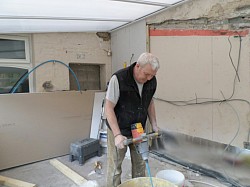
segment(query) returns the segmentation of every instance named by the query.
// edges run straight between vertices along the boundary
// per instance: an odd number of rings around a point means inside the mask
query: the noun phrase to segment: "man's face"
[[[142,84],[148,81],[149,80],[150,80],[156,75],[157,71],[158,70],[153,70],[150,64],[146,64],[145,66],[141,66],[138,64],[136,64],[137,68],[138,68],[138,72],[136,73],[138,73],[136,77],[137,82],[141,83]]]

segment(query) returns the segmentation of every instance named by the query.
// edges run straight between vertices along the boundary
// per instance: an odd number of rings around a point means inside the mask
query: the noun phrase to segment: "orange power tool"
[[[136,147],[137,152],[142,155],[143,160],[148,160],[149,149],[149,145],[148,141],[151,139],[158,137],[161,134],[158,132],[156,132],[148,134],[144,133],[144,131],[141,123],[134,123],[136,124],[132,124],[131,127],[132,137],[134,137],[130,139],[126,139],[124,142],[124,145],[128,145],[132,143],[134,143]]]

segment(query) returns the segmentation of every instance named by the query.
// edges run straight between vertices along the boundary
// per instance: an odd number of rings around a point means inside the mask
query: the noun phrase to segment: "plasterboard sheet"
[[[98,137],[98,135],[99,127],[101,123],[101,118],[103,114],[104,116],[103,109],[103,102],[105,97],[105,93],[107,92],[96,92],[95,95],[94,101],[93,112],[91,125],[90,138],[94,138],[97,139]]]
[[[23,94],[16,94],[0,95],[0,147],[0,170],[50,158],[59,156],[69,154],[70,143],[89,137],[94,95],[94,91],[87,91],[85,92],[63,92],[45,93]]]

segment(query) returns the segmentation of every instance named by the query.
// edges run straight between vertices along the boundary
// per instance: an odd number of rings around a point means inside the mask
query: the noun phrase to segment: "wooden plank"
[[[8,187],[36,187],[36,185],[31,183],[26,182],[19,180],[7,177],[1,176],[0,177],[0,184],[4,185]]]
[[[75,183],[78,185],[82,185],[83,183],[87,182],[87,180],[74,171],[69,168],[56,159],[52,159],[54,160],[50,160],[50,164],[52,165],[65,175],[69,178]]]

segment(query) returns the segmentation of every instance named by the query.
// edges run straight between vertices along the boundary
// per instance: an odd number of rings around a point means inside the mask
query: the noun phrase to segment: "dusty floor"
[[[77,187],[77,185],[63,174],[50,164],[49,160],[48,160],[38,162],[18,167],[2,171],[0,171],[0,175],[17,179],[35,184],[39,187]],[[149,164],[152,176],[155,176],[158,171],[165,169],[174,169],[179,171],[184,174],[186,179],[185,183],[185,187],[205,187],[209,186],[222,187],[226,187],[215,179],[203,176],[172,163],[164,161],[150,153]],[[87,160],[84,165],[80,166],[78,161],[76,160],[72,162],[69,161],[69,157],[68,155],[56,158],[61,162],[88,180],[93,180],[97,181],[100,187],[106,187],[105,182],[106,174],[106,154],[100,157],[94,157]],[[130,160],[129,158],[125,158],[123,165],[122,181],[126,180],[131,179]],[[102,174],[98,174],[94,172],[95,161],[100,161],[102,164]],[[193,179],[193,182],[188,181]],[[209,184],[203,184],[207,182]]]

